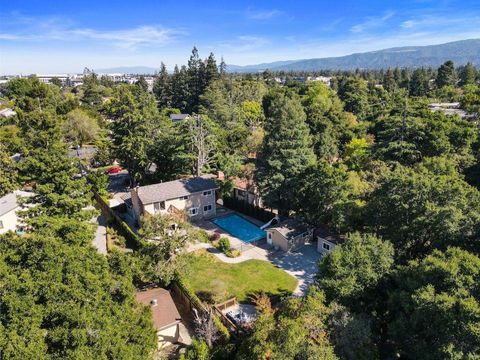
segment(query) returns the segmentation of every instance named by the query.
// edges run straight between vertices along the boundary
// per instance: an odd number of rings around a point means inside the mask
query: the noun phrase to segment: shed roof
[[[342,236],[336,235],[328,231],[326,228],[320,227],[321,228],[316,228],[314,231],[314,237],[317,238],[319,237],[329,242],[337,245],[345,241],[345,236]]]
[[[209,190],[216,190],[218,188],[213,175],[205,175],[205,176],[183,179],[167,182],[144,186],[140,187],[136,190],[139,198],[143,204],[148,204],[156,202],[163,201],[193,194]]]
[[[268,228],[267,230],[274,229],[277,231],[288,240],[295,238],[295,237],[308,231],[308,227],[302,222],[298,220],[294,219],[288,219]]]
[[[168,290],[161,288],[156,288],[143,291],[136,292],[136,300],[141,303],[151,308],[154,325],[157,331],[164,329],[181,322],[181,317]]]

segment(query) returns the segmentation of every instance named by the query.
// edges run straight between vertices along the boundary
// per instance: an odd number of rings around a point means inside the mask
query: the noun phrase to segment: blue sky
[[[0,0],[0,74],[15,73],[78,72],[85,67],[98,68],[141,65],[158,67],[162,60],[171,69],[175,63],[185,63],[193,46],[197,46],[203,58],[213,51],[218,59],[223,56],[227,63],[241,65],[282,60],[337,56],[398,46],[435,44],[469,38],[480,38],[480,0],[451,1],[447,0],[430,0],[392,1],[388,0],[324,1],[224,1],[164,1],[143,0],[131,1],[101,1]]]

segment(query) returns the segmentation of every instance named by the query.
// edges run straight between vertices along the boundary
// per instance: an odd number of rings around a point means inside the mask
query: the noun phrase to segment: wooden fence
[[[127,241],[129,246],[136,248],[140,247],[140,240],[136,234],[132,230],[128,224],[113,210],[111,209],[109,205],[96,191],[92,189],[93,194],[96,201],[103,215],[108,219],[112,219],[116,224],[121,234],[121,235],[125,237]]]
[[[224,196],[223,200],[226,207],[237,211],[246,215],[250,216],[263,222],[267,222],[277,215],[276,214],[263,208],[254,205],[242,200],[239,200],[233,197],[229,196]]]

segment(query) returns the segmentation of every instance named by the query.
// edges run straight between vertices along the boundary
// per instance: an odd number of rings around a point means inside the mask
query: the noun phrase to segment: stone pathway
[[[93,244],[97,249],[97,250],[100,254],[107,255],[106,238],[107,229],[104,217],[101,215],[96,218],[92,219],[92,222],[98,224],[93,242]]]

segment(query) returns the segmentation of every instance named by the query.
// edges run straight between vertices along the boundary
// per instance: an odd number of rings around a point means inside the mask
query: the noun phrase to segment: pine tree
[[[410,95],[413,96],[425,96],[428,94],[429,88],[429,82],[425,69],[421,68],[422,69],[417,69],[413,72],[411,80],[409,86]]]
[[[154,83],[153,91],[157,99],[159,108],[165,108],[171,106],[171,88],[170,90],[171,82],[165,65],[162,61],[160,71],[157,76]]]
[[[395,79],[394,72],[389,68],[385,74],[383,78],[383,88],[389,92],[393,92],[397,85]]]
[[[305,122],[306,116],[298,97],[293,94],[286,94],[282,92],[274,92],[269,95],[264,103],[264,108],[266,116],[265,127],[265,134],[258,162],[257,180],[262,193],[262,197],[267,205],[278,209],[280,214],[287,215],[292,207],[298,178],[308,165],[315,161],[309,129]]]
[[[182,66],[180,70],[176,64],[171,80],[171,83],[169,87],[170,93],[170,106],[179,109],[183,112],[187,112],[188,105],[187,101],[189,96],[188,81],[187,74],[187,70],[185,66]]]
[[[477,71],[475,67],[472,63],[468,62],[461,70],[459,75],[460,81],[460,85],[462,86],[474,84],[476,83],[477,73]]]
[[[456,73],[455,66],[453,62],[449,60],[450,61],[447,61],[439,67],[436,79],[436,84],[438,88],[442,88],[444,86],[451,85],[455,85],[456,81]]]
[[[222,56],[221,61],[219,67],[219,73],[220,77],[224,77],[226,74],[227,70],[227,66]]]
[[[201,94],[202,90],[202,61],[199,57],[197,48],[193,47],[191,55],[188,62],[187,73],[188,91],[187,108],[187,112],[197,112],[199,103],[199,98]]]

